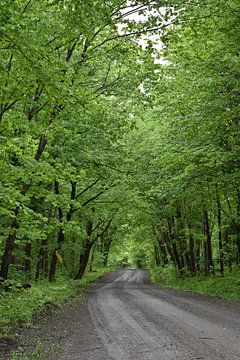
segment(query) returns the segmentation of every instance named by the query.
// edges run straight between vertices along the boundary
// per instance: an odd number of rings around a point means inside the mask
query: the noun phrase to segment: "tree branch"
[[[105,188],[97,194],[83,203],[82,206],[83,207],[90,203],[91,202],[96,199],[106,191],[111,188],[117,186],[114,184],[110,186],[106,188]]]
[[[93,187],[93,186],[97,184],[100,179],[99,177],[97,180],[96,180],[86,188],[78,194],[75,198],[75,200],[81,196],[87,191]]]

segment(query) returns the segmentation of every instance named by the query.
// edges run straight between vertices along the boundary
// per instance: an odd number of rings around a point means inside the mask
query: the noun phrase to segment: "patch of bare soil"
[[[18,341],[10,338],[5,337],[1,337],[0,340],[0,358],[5,359],[7,359],[10,353],[17,350],[17,349],[19,345]]]

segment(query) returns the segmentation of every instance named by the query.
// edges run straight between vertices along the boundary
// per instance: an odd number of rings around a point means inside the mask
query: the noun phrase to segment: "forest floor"
[[[159,284],[168,287],[176,289],[190,291],[203,294],[213,295],[222,298],[226,300],[235,301],[240,301],[240,268],[236,267],[231,270],[226,269],[223,277],[219,272],[216,271],[215,274],[207,277],[202,274],[197,274],[196,276],[192,276],[188,273],[183,273],[182,275],[172,266],[167,266],[163,268],[155,267],[150,270],[151,274],[151,279],[154,284]]]
[[[10,359],[89,360],[198,360],[202,359],[239,360],[240,356],[240,303],[226,301],[212,296],[203,295],[161,287],[150,283],[148,270],[130,270],[126,269],[114,272],[105,276],[95,284],[88,287],[88,294],[84,299],[73,302],[68,306],[57,310],[50,316],[46,317],[20,335],[21,349]],[[9,358],[5,353],[5,359]]]

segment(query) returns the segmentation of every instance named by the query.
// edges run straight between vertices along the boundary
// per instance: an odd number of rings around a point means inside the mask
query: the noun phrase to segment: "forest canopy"
[[[144,1],[62,0],[22,1],[1,0],[0,27],[0,176],[0,278],[32,281],[47,278],[53,283],[58,275],[78,279],[82,277],[86,269],[107,265],[164,266],[171,264],[180,272],[214,274],[217,269],[223,275],[226,266],[230,269],[240,264],[239,112],[240,76],[240,38],[239,34],[240,4],[238,0],[152,0]]]

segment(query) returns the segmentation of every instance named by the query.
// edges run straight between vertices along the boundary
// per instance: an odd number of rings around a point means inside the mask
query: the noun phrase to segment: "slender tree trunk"
[[[207,244],[205,240],[204,245],[204,262],[205,276],[207,277],[209,274],[209,261],[208,257]]]
[[[200,272],[201,268],[200,265],[200,248],[201,250],[200,242],[198,239],[196,242],[196,272]]]
[[[9,266],[11,262],[12,252],[14,248],[15,244],[16,236],[15,230],[14,233],[10,234],[9,235],[6,242],[4,253],[2,258],[2,262],[1,266],[0,275],[3,279],[7,279],[8,275]]]
[[[230,241],[228,234],[229,236],[228,230],[225,230],[224,233],[224,247],[226,250],[227,258],[227,262],[229,270],[232,271],[232,254],[231,247],[232,249],[231,239]]]
[[[55,282],[56,280],[55,276],[56,272],[57,264],[58,259],[57,261],[56,251],[60,251],[62,243],[65,241],[65,236],[62,227],[60,226],[58,234],[57,245],[52,254],[51,262],[50,263],[49,278],[49,282]],[[70,200],[74,200],[76,196],[76,182],[71,182],[71,193]],[[70,208],[66,216],[66,219],[69,223],[74,213],[74,209],[71,203]],[[63,220],[63,212],[61,208],[59,206],[58,211],[58,215],[60,224]],[[59,185],[58,181],[55,180],[54,184],[55,194],[59,195]]]
[[[237,265],[240,264],[240,234],[237,234],[236,243],[235,242],[236,248],[236,263]]]
[[[91,261],[90,262],[89,271],[92,272],[93,270],[93,264],[95,256],[96,247],[97,243],[95,243],[92,249]]]
[[[12,264],[13,265],[15,270],[20,271],[21,271],[22,268],[21,267],[19,259],[19,251],[21,247],[20,247],[15,241],[14,246],[12,250],[10,264]]]
[[[47,239],[43,239],[41,242],[40,248],[39,251],[37,264],[36,271],[35,280],[39,280],[42,276],[43,273],[45,278],[48,276],[48,254],[47,247],[48,241]]]
[[[111,224],[113,219],[111,218],[105,225],[100,233],[96,234],[94,238],[92,238],[93,232],[93,224],[92,220],[89,220],[86,225],[87,235],[88,236],[83,245],[83,247],[79,260],[79,267],[78,272],[75,278],[76,279],[81,279],[84,274],[86,268],[88,263],[90,253],[92,246],[96,243],[99,238],[101,238],[108,229]],[[94,213],[94,208],[92,210]]]
[[[174,233],[173,228],[174,224],[174,220],[173,218],[169,218],[167,221],[168,224],[169,238],[172,250],[173,256],[173,257],[175,260],[175,265],[177,266],[178,270],[180,270],[184,267],[184,263],[182,263],[182,258],[181,260],[177,245],[177,240]]]
[[[15,212],[15,217],[11,225],[11,230],[7,238],[4,251],[2,258],[2,260],[0,272],[0,277],[4,278],[2,279],[7,279],[8,275],[9,266],[11,262],[12,252],[14,250],[16,237],[16,230],[18,226],[17,220],[17,216],[19,211],[19,209],[16,209]]]
[[[51,262],[50,263],[49,278],[49,282],[55,282],[56,280],[56,272],[57,262],[58,260],[56,255],[56,251],[58,251],[61,249],[61,245],[64,241],[64,234],[62,229],[61,226],[58,233],[57,246],[54,250],[52,254]]]
[[[47,237],[41,240],[40,248],[38,253],[36,271],[35,280],[38,280],[43,277],[46,278],[48,277],[48,241],[49,239]],[[49,224],[51,219],[52,213],[52,208],[50,208],[48,214],[48,224]]]
[[[83,246],[82,252],[81,252],[79,260],[79,268],[76,276],[75,279],[81,279],[84,274],[85,270],[87,266],[91,249],[98,239],[98,237],[96,237],[93,241],[91,238],[93,230],[93,222],[92,220],[88,220],[86,224],[87,239],[84,241]],[[92,209],[93,213],[95,211],[94,208]]]
[[[164,235],[164,233],[161,238],[158,238],[158,242],[160,251],[160,260],[162,256],[163,264],[163,265],[167,265],[168,263],[168,259],[166,247],[166,244],[163,239]]]
[[[240,219],[240,192],[238,189],[237,192],[237,213],[238,219],[236,223],[236,264],[240,264]]]
[[[178,252],[181,264],[181,269],[184,268],[185,264],[185,259],[188,266],[189,267],[190,266],[189,259],[189,255],[187,251],[186,252],[187,246],[183,232],[184,227],[185,229],[185,224],[182,218],[182,209],[180,205],[178,205],[176,209],[176,213],[175,220],[173,220],[173,223],[175,223],[175,228],[177,225],[177,229],[173,229],[173,236],[175,240],[176,238],[176,243],[178,244],[177,249],[178,247]]]
[[[190,270],[192,275],[195,275],[196,271],[196,264],[194,250],[194,240],[192,230],[192,228],[190,224],[188,224],[189,238],[189,260]]]
[[[75,278],[76,279],[81,279],[84,274],[85,271],[87,266],[91,249],[93,245],[93,242],[90,242],[86,241],[84,248],[80,256],[79,261],[79,269],[77,274]]]
[[[175,258],[173,250],[169,240],[169,236],[167,232],[163,233],[163,241],[165,242],[168,254],[169,254],[170,258],[172,261],[175,267],[177,267],[177,263]]]
[[[217,210],[218,216],[217,214],[218,224],[218,231],[219,249],[220,267],[220,272],[223,277],[224,274],[224,259],[223,248],[222,231],[222,223],[221,210],[221,206],[219,198],[217,198]]]
[[[160,254],[159,248],[154,242],[154,248],[155,262],[157,267],[159,267],[161,265]]]
[[[172,244],[173,251],[174,257],[175,258],[178,270],[182,270],[184,266],[182,263],[182,262],[179,255],[176,242],[174,241]]]
[[[193,275],[191,267],[191,262],[189,250],[186,250],[185,253],[185,260],[188,271],[190,271],[192,275]]]
[[[111,239],[107,239],[107,243],[104,249],[103,258],[104,258],[103,262],[103,266],[106,267],[107,265],[109,254],[110,247],[112,242],[112,237]]]
[[[204,209],[204,222],[205,226],[206,242],[206,247],[205,261],[207,261],[208,273],[209,274],[211,268],[211,271],[214,275],[214,266],[212,256],[212,251],[211,238],[211,234],[209,220],[207,209]]]
[[[30,273],[31,271],[31,256],[32,246],[31,242],[27,242],[25,246],[25,258],[24,269],[25,273]]]
[[[156,244],[154,244],[155,260],[156,265],[159,266],[160,266],[161,260],[163,261],[163,265],[169,264],[168,263],[168,259],[166,245],[166,241],[164,240],[164,236],[165,236],[163,232],[158,233],[157,229],[153,226],[153,232],[155,236],[156,242]]]

